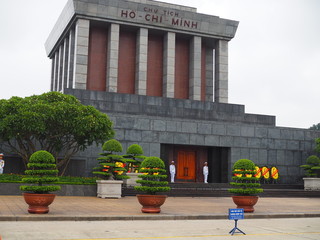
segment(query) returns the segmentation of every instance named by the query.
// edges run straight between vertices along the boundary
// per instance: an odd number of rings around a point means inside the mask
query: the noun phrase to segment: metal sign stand
[[[229,209],[229,220],[234,220],[235,222],[235,226],[229,233],[229,234],[234,235],[234,233],[241,233],[245,235],[247,235],[237,227],[237,223],[239,219],[244,219],[244,209],[240,208],[241,209]],[[239,230],[238,231],[238,232],[235,231]]]
[[[234,235],[234,233],[241,233],[245,235],[246,235],[244,232],[237,227],[237,221],[239,220],[235,220],[235,226],[229,233],[229,234]],[[235,231],[238,230],[238,232]]]

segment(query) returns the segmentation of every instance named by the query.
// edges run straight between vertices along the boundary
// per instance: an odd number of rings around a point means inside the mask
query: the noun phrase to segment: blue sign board
[[[235,220],[244,219],[244,209],[242,208],[238,208],[236,209],[229,209],[229,220]]]

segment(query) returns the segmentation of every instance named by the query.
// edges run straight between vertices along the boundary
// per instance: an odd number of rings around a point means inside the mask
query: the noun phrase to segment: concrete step
[[[169,196],[182,197],[226,197],[233,195],[227,191],[230,186],[228,183],[211,183],[207,184],[201,183],[170,183],[171,191],[165,193]],[[265,189],[263,193],[259,194],[259,196],[264,197],[320,197],[320,191],[306,191],[303,189],[303,185],[296,185],[274,184],[262,184],[262,188]],[[133,196],[140,193],[131,188],[123,188],[123,196]]]

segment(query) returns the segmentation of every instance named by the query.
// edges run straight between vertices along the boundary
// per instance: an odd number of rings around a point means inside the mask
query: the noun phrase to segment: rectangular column
[[[107,79],[106,88],[108,92],[117,92],[118,67],[119,44],[119,40],[120,28],[119,24],[111,24],[109,29],[108,38],[107,62]]]
[[[137,48],[136,57],[136,68],[135,89],[135,94],[144,95],[146,95],[147,89],[147,63],[148,43],[148,29],[142,28],[141,27],[138,31],[137,37],[136,50]]]
[[[174,91],[175,61],[175,40],[176,36],[175,33],[169,32],[165,35],[164,44],[164,61],[163,80],[163,97],[174,98]]]
[[[58,91],[58,84],[59,68],[59,50],[58,48],[54,55],[55,64],[54,71],[54,76],[53,87],[53,91]]]
[[[63,75],[64,65],[64,45],[62,42],[59,48],[59,68],[58,85],[57,90],[60,91],[62,90]]]
[[[64,57],[63,66],[63,70],[61,90],[64,91],[64,90],[67,86],[68,77],[69,65],[69,36],[64,39],[64,54],[63,52]]]
[[[218,102],[224,103],[228,103],[228,41],[224,40],[218,40],[215,47],[215,101]]]
[[[87,81],[87,75],[88,55],[89,37],[89,33],[90,21],[88,20],[82,19],[78,19],[76,24],[75,33],[75,43],[74,66],[74,75],[73,88],[78,89],[86,89]]]
[[[53,55],[53,57],[51,59],[51,78],[50,91],[54,91],[54,86],[55,70],[55,55]]]
[[[66,88],[72,88],[74,80],[74,62],[75,44],[75,30],[76,29],[72,28],[69,33],[69,42],[68,47],[69,45],[69,51],[68,56],[69,54],[68,63],[68,68],[67,83]]]
[[[189,75],[190,73],[189,84],[189,99],[194,100],[201,100],[201,51],[202,53],[201,42],[202,41],[201,37],[195,36],[191,39],[190,44],[190,68]]]
[[[213,50],[212,48],[207,48],[206,51],[206,78],[205,97],[205,101],[213,102],[214,101],[213,94],[214,89],[213,88],[214,76]]]

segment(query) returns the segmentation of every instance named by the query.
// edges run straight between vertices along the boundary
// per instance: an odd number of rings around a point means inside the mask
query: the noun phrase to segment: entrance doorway
[[[209,169],[208,183],[228,183],[228,176],[230,160],[230,148],[226,147],[200,146],[181,145],[161,144],[161,157],[165,162],[167,170],[169,176],[169,166],[172,161],[175,161],[176,171],[175,182],[191,182],[202,183],[204,182],[203,169],[204,163],[207,162]]]
[[[196,176],[196,152],[194,151],[189,151],[180,150],[177,154],[177,161],[176,165],[177,167],[177,171],[176,176],[177,180],[182,180],[193,181],[194,183]]]

